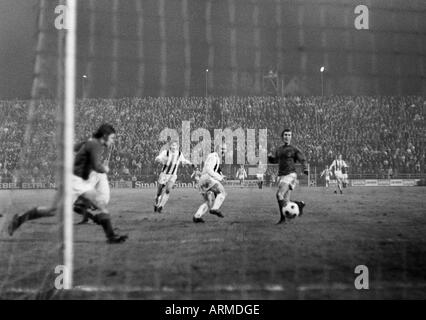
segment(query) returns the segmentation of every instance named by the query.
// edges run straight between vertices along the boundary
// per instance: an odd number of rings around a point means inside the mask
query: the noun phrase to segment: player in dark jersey
[[[114,232],[109,214],[104,200],[99,198],[90,176],[92,172],[105,173],[109,173],[109,167],[102,164],[102,154],[105,148],[113,144],[115,139],[115,130],[110,124],[102,124],[95,134],[93,139],[89,140],[80,148],[75,156],[73,174],[71,182],[72,184],[72,201],[73,203],[81,196],[90,201],[100,212],[94,216],[94,222],[102,226],[107,238],[107,243],[119,243],[123,242],[127,239],[127,235],[119,235]],[[28,211],[21,215],[15,215],[9,225],[8,230],[10,237],[24,223],[31,220],[54,216],[58,210],[59,198],[58,193],[52,207],[36,207]]]
[[[291,145],[292,131],[286,128],[281,134],[284,144],[277,149],[276,148],[275,154],[268,154],[268,161],[273,164],[278,163],[279,165],[278,180],[278,190],[276,194],[280,212],[280,219],[277,224],[285,223],[285,216],[282,209],[287,205],[290,200],[291,191],[295,189],[297,177],[295,164],[298,162],[302,165],[304,174],[308,175],[308,170],[307,170],[305,157],[299,149]],[[302,201],[293,201],[299,206],[300,214],[302,214],[303,208],[306,204]]]

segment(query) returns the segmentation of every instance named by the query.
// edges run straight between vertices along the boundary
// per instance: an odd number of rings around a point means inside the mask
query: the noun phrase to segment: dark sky
[[[37,0],[0,0],[0,99],[26,99],[30,97],[34,57],[34,50],[36,43]]]

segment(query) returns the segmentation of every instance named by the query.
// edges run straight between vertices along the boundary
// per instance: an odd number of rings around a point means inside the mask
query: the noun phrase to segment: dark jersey
[[[95,171],[101,173],[105,173],[105,170],[102,164],[102,157],[104,149],[103,145],[99,141],[95,139],[90,139],[87,141],[76,145],[74,149],[76,153],[75,157],[74,166],[74,175],[78,176],[87,181],[91,171]]]
[[[288,175],[288,174],[296,172],[296,168],[295,165],[298,161],[302,166],[304,172],[306,169],[306,161],[304,156],[299,149],[293,146],[289,145],[283,145],[277,149],[274,156],[269,156],[267,160],[271,163],[279,163],[279,170],[278,175],[281,176]]]

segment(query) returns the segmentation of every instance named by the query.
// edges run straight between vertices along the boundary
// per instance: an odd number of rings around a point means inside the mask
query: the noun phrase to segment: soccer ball
[[[282,208],[282,211],[286,218],[292,219],[298,217],[300,213],[299,207],[297,203],[293,202],[290,201],[286,206]]]

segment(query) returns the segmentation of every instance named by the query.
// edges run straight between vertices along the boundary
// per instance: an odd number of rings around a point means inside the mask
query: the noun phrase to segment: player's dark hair
[[[109,124],[102,124],[98,129],[93,135],[94,138],[99,139],[105,137],[107,137],[112,134],[115,134],[116,132],[113,126]]]
[[[284,129],[281,134],[281,138],[285,137],[284,136],[284,133],[289,132],[291,132],[291,130],[287,128],[288,129]]]

